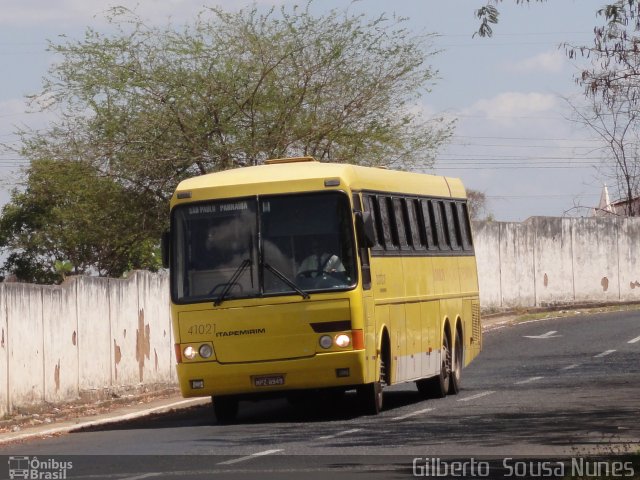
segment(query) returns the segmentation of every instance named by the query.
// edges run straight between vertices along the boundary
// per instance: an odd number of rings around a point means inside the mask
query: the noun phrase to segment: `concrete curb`
[[[575,304],[566,304],[554,306],[542,307],[535,307],[514,310],[482,315],[481,320],[483,332],[488,332],[516,324],[535,322],[561,318],[568,318],[579,316],[621,311],[627,311],[640,309],[640,302],[633,301],[631,302],[595,302]],[[526,315],[550,314],[548,316],[526,320],[520,320]],[[638,307],[636,308],[625,308],[627,307]],[[602,310],[610,308],[612,310]]]
[[[149,408],[140,408],[128,413],[121,414],[108,413],[100,415],[96,418],[79,421],[69,421],[63,422],[54,427],[46,426],[30,427],[28,432],[11,432],[0,434],[0,445],[40,437],[56,435],[86,428],[136,419],[156,413],[164,413],[173,410],[181,409],[205,404],[211,402],[210,398],[194,398],[178,401],[174,401]]]

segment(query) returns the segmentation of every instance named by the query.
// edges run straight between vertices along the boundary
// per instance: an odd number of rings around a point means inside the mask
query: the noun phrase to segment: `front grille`
[[[480,305],[479,301],[472,301],[472,343],[481,345],[482,341],[482,334],[480,312]]]

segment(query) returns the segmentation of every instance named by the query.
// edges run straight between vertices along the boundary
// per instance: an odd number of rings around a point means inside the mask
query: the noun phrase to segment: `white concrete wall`
[[[560,218],[538,217],[531,220],[535,233],[534,247],[535,257],[535,283],[534,288],[536,295],[536,306],[542,306],[572,302],[575,296],[573,278],[573,259],[572,254],[573,250],[571,220]]]
[[[175,381],[167,275],[137,272],[127,279],[111,279],[88,277],[69,278],[62,286],[43,286],[14,283],[0,284],[0,416],[44,403],[56,403],[74,400],[84,393],[107,392],[154,384],[166,384]]]
[[[111,336],[108,279],[91,277],[80,277],[69,280],[76,283],[77,298],[76,303],[78,323],[78,352],[79,376],[79,391],[91,391],[101,389],[112,384],[112,347],[113,343]],[[118,315],[115,311],[113,315]]]
[[[42,313],[44,337],[43,349],[44,353],[44,398],[46,402],[54,403],[78,397],[79,391],[79,376],[77,339],[78,321],[76,309],[76,292],[77,282],[69,282],[61,287],[45,287],[42,291]]]
[[[139,319],[138,330],[140,330],[140,320],[144,325],[144,331],[141,354],[137,357],[143,364],[143,382],[149,382],[168,383],[176,380],[175,373],[175,358],[173,346],[174,342],[172,334],[170,310],[167,306],[170,302],[169,288],[166,276],[154,275],[144,272],[137,272],[138,280],[138,297]]]
[[[139,371],[139,364],[137,360],[137,338],[140,330],[144,331],[143,320],[139,319],[138,301],[137,274],[125,280],[110,279],[108,284],[109,306],[110,312],[120,312],[110,317],[111,323],[112,352],[111,363],[113,384],[118,386],[142,384],[143,379]]]
[[[618,270],[618,222],[603,218],[572,219],[573,247],[573,260],[575,301],[582,302],[595,301],[616,301],[620,299],[620,288]]]
[[[0,415],[45,402],[60,402],[72,400],[85,393],[176,382],[170,313],[168,275],[137,272],[125,280],[88,277],[71,278],[61,286],[42,286],[6,283],[0,285]],[[608,218],[568,219],[539,217],[523,223],[474,222],[475,247],[479,274],[481,305],[484,310],[599,301],[640,301],[640,218]]]
[[[7,315],[5,289],[5,285],[0,283],[0,418],[8,413],[8,394],[9,390],[8,373],[8,338]]]
[[[640,296],[640,223],[634,219],[624,219],[619,223],[618,238],[619,278],[620,284],[620,299],[623,301],[637,300]]]
[[[13,406],[20,405],[30,406],[42,403],[44,399],[44,334],[42,316],[42,297],[44,288],[38,285],[17,284],[6,284],[4,290],[7,313],[8,345],[8,411],[12,410]]]
[[[481,305],[502,305],[501,273],[500,244],[500,229],[501,223],[497,222],[474,222],[473,228],[474,232],[474,245],[478,266],[478,278],[479,284]]]
[[[516,307],[535,303],[535,290],[531,288],[534,283],[534,253],[533,249],[534,237],[531,225],[514,223],[510,224],[502,223],[500,227],[500,234],[499,243],[501,278],[500,282],[502,305],[506,307]]]
[[[560,304],[601,302],[640,301],[640,218],[558,218],[534,217],[522,223],[488,222],[473,222],[480,286],[481,305],[484,311],[519,307],[541,307]]]

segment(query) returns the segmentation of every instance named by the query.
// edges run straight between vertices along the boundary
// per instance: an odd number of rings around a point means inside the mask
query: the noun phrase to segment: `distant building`
[[[640,197],[636,197],[630,200],[620,200],[613,202],[610,201],[608,190],[606,184],[603,187],[603,188],[598,206],[593,209],[592,216],[600,217],[613,215],[618,216],[627,216],[640,217]],[[631,208],[631,210],[629,214],[629,204]]]

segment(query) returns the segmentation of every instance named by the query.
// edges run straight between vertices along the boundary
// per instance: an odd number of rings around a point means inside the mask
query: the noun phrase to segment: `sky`
[[[561,44],[591,45],[593,26],[601,22],[595,13],[607,0],[549,0],[543,4],[517,5],[515,0],[504,0],[499,6],[501,16],[492,38],[472,37],[479,24],[474,15],[475,10],[485,4],[485,0],[398,0],[394,2],[374,0],[315,0],[311,10],[320,13],[343,7],[375,17],[384,12],[407,18],[407,27],[418,33],[433,33],[433,48],[440,52],[430,58],[439,78],[418,107],[426,115],[441,115],[457,119],[456,130],[449,144],[438,151],[436,165],[425,172],[460,177],[468,188],[483,192],[488,200],[488,209],[495,220],[519,222],[533,216],[589,215],[588,207],[597,206],[605,179],[602,169],[603,150],[595,135],[573,121],[569,101],[578,106],[584,100],[581,87],[574,82],[579,66],[565,56]],[[102,15],[110,6],[123,5],[133,9],[149,23],[166,24],[169,19],[176,24],[192,19],[206,5],[235,9],[255,3],[242,0],[205,1],[197,0],[0,0],[0,144],[17,146],[16,129],[22,126],[43,130],[52,119],[51,114],[36,113],[27,105],[26,96],[40,91],[43,77],[57,58],[47,50],[47,40],[55,40],[61,35],[80,40],[86,28],[107,29]],[[0,148],[0,206],[9,201],[9,191],[19,185],[24,161],[15,153]],[[256,0],[258,6],[305,4],[307,0]]]

